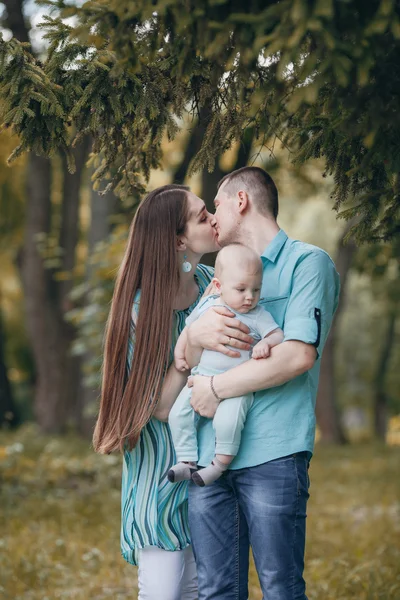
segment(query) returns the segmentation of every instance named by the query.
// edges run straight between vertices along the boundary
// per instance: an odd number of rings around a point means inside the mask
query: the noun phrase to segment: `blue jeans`
[[[210,486],[198,487],[191,483],[189,489],[189,521],[195,558],[198,572],[199,600],[248,600],[248,567],[245,557],[250,543],[259,578],[264,600],[307,600],[303,575],[304,563],[306,506],[309,495],[308,462],[307,453],[301,452],[249,468],[228,471]]]

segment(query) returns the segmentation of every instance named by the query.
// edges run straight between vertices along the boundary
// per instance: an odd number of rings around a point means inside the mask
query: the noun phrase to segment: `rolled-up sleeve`
[[[301,341],[314,346],[320,354],[327,338],[338,303],[340,285],[339,276],[331,259],[325,252],[317,250],[302,257],[297,264],[293,274],[292,287],[286,311],[284,325],[284,341],[293,340]]]

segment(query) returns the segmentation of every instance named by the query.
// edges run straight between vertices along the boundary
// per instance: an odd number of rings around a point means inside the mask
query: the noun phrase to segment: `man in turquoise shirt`
[[[269,359],[254,360],[214,377],[212,387],[208,377],[193,377],[192,407],[202,416],[198,434],[200,465],[208,465],[214,456],[215,437],[210,419],[222,399],[255,392],[255,400],[247,416],[239,452],[226,475],[209,487],[199,488],[191,484],[189,499],[189,519],[199,578],[199,599],[247,600],[247,571],[246,552],[247,538],[250,542],[265,600],[306,600],[303,575],[306,507],[308,496],[308,465],[313,451],[315,431],[315,406],[321,355],[338,302],[339,277],[329,256],[322,249],[289,238],[276,222],[278,211],[278,195],[274,182],[266,172],[256,167],[246,167],[230,174],[219,183],[214,222],[220,246],[237,241],[250,246],[260,254],[263,262],[263,280],[260,303],[270,312],[285,334],[284,342],[272,350]],[[222,344],[241,348],[246,340],[245,332],[234,329],[239,326],[225,308],[208,312],[189,328],[189,345],[214,349]],[[232,335],[220,334],[230,322]]]

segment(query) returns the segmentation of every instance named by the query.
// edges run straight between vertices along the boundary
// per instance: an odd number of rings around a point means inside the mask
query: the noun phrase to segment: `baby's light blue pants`
[[[254,398],[253,393],[248,395],[226,399],[220,403],[213,420],[213,426],[216,438],[215,454],[230,455],[235,456],[238,452],[241,439],[241,433],[246,419],[247,413],[251,406]],[[191,395],[191,388],[185,386],[179,395],[170,412],[169,419],[169,424],[178,461],[189,461],[197,462],[198,458],[197,437],[197,423],[199,416],[190,405]]]

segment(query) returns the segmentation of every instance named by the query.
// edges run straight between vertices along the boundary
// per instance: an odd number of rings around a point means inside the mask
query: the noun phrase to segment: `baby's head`
[[[215,275],[213,282],[224,303],[228,305],[233,309],[240,313],[246,313],[253,309],[259,302],[262,278],[262,263],[260,257],[251,249],[241,244],[230,244],[221,249],[217,256],[215,267]]]

